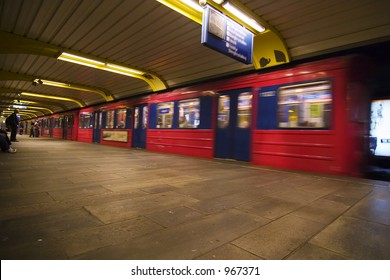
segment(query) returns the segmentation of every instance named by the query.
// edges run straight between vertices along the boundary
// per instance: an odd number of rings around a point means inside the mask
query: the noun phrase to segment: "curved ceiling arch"
[[[59,47],[46,43],[2,31],[0,31],[0,40],[3,42],[0,45],[0,53],[7,54],[31,54],[49,57],[91,67],[98,69],[112,72],[118,74],[123,75],[142,80],[148,84],[153,92],[154,91],[163,90],[167,88],[166,83],[161,77],[149,71],[129,66],[104,59],[72,50]],[[84,61],[90,61],[97,62],[94,64],[89,64]],[[76,57],[73,60],[69,57]]]

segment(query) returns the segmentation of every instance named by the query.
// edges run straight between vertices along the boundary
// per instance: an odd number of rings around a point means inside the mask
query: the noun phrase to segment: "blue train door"
[[[215,158],[231,159],[243,161],[249,161],[250,159],[251,146],[250,142],[251,136],[251,126],[252,94],[251,89],[240,89],[231,91],[221,92],[218,101],[218,108],[215,150]]]
[[[61,116],[60,119],[62,130],[62,139],[67,139],[67,138],[68,120],[67,116]]]
[[[134,121],[133,130],[132,143],[132,147],[139,148],[146,148],[146,131],[148,123],[148,108],[147,104],[141,104],[143,105],[139,105],[135,106],[134,111]]]
[[[100,143],[102,120],[102,112],[100,111],[95,111],[93,114],[93,142],[96,143]]]

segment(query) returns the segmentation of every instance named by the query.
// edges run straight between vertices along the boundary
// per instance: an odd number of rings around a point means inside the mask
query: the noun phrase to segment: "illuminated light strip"
[[[157,1],[164,5],[181,14],[202,25],[202,20],[203,8],[202,11],[201,11],[196,8],[190,6],[185,3],[185,1],[177,0],[155,0]]]
[[[34,93],[25,92],[21,92],[21,95],[28,96],[51,99],[67,101],[73,102],[77,104],[81,107],[83,107],[86,105],[77,100],[69,98],[57,96],[53,96],[45,95]]]
[[[106,63],[95,60],[90,59],[75,55],[70,54],[65,52],[63,52],[57,59],[61,60],[94,68],[112,72],[120,74],[130,76],[128,75],[133,75],[133,77],[137,77],[137,75],[142,75],[145,73],[144,72],[134,69],[114,64]]]
[[[71,85],[64,83],[58,82],[46,80],[39,80],[42,81],[42,84],[45,85],[53,86],[58,87],[68,87]],[[38,79],[34,80],[34,81],[38,81],[36,80]]]
[[[74,55],[64,52],[57,58],[57,59],[93,68],[131,77],[143,80],[150,86],[153,91],[162,90],[166,89],[167,87],[166,83],[156,75],[142,71],[119,65],[115,64],[102,62],[100,61],[82,57],[83,56]]]
[[[264,32],[265,30],[265,28],[252,18],[251,18],[239,9],[233,5],[228,2],[224,2],[222,5],[222,7],[240,19],[245,23],[259,32]]]
[[[192,8],[198,11],[203,13],[203,8],[197,3],[193,1],[189,0],[178,0],[180,1]]]
[[[121,73],[128,73],[138,75],[143,75],[144,73],[144,72],[137,70],[126,67],[121,66],[113,64],[106,64],[107,68],[107,71],[112,71],[112,67],[115,71],[119,71]]]
[[[86,58],[76,55],[64,52],[57,58],[60,60],[61,60],[74,63],[96,68],[101,67],[105,65],[105,63],[91,59]]]
[[[238,20],[252,30],[260,33],[266,31],[266,28],[259,23],[254,19],[250,17],[247,13],[239,8],[235,5],[230,3],[226,0],[211,0],[216,4],[212,4],[219,10],[223,12],[228,12],[233,16],[229,16],[234,20]],[[198,7],[202,8],[201,6],[190,0],[156,0],[159,2],[178,12],[187,17],[203,25],[202,18],[203,8],[201,11]],[[201,1],[204,6],[208,1],[205,0]]]
[[[35,103],[39,103],[37,102],[31,101],[18,99],[14,99],[13,103],[14,102],[16,104],[20,102],[21,103],[23,103],[23,105],[27,105],[31,103],[33,104]]]

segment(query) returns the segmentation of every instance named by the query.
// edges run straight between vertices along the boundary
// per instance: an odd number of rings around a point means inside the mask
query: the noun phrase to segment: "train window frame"
[[[200,113],[201,111],[201,103],[200,98],[192,98],[190,99],[185,99],[177,101],[178,113],[179,111],[178,118],[178,128],[181,129],[197,129],[200,127],[201,121]]]
[[[277,127],[280,129],[322,129],[327,130],[331,128],[331,120],[333,101],[333,90],[331,80],[319,80],[321,81],[303,82],[290,85],[280,86],[277,90]]]
[[[218,119],[217,124],[218,128],[225,128],[229,126],[230,122],[230,111],[231,103],[230,96],[226,95],[221,95],[218,99],[218,110],[217,115],[218,113],[217,121]]]
[[[106,118],[105,119],[104,129],[114,129],[115,125],[115,110],[109,110],[105,111]]]
[[[253,97],[253,93],[250,91],[247,91],[239,93],[238,97],[237,106],[237,128],[239,128],[246,129],[251,127],[252,121],[252,115]]]
[[[128,108],[117,108],[115,112],[115,128],[120,129],[125,129],[127,126],[127,120]]]
[[[93,117],[92,112],[84,112],[86,113],[81,113],[79,116],[79,128],[84,129],[92,129],[93,125]]]
[[[173,127],[174,121],[175,105],[173,101],[168,101],[170,102],[163,102],[157,103],[156,110],[156,128],[161,129],[172,129]]]

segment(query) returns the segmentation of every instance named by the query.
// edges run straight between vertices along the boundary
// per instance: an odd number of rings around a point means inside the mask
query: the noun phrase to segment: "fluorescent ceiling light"
[[[145,73],[144,72],[127,67],[121,66],[119,65],[106,63],[91,59],[86,58],[76,55],[71,54],[64,52],[57,59],[61,60],[94,68],[107,71],[112,72],[123,75],[130,76],[137,78],[137,76],[143,75]]]
[[[218,4],[222,4],[225,0],[214,0],[212,1]]]
[[[144,72],[137,70],[126,67],[121,66],[113,64],[106,64],[107,68],[106,70],[108,71],[115,72],[113,71],[114,69],[116,73],[117,72],[127,74],[143,75],[144,73]]]
[[[45,85],[59,87],[68,87],[71,85],[64,83],[58,82],[46,80],[40,80],[44,86]]]
[[[61,60],[78,64],[90,67],[97,68],[104,66],[104,63],[102,62],[91,59],[86,58],[76,55],[71,54],[64,52],[57,58],[60,60]]]
[[[259,32],[264,32],[265,30],[265,28],[257,22],[252,18],[251,18],[243,12],[237,8],[233,5],[228,2],[226,2],[221,5],[225,8],[225,9],[234,15],[239,19],[240,19],[245,23]]]
[[[188,6],[200,12],[203,12],[203,8],[197,3],[191,0],[179,0]]]
[[[19,100],[15,99],[14,102],[14,104],[21,104],[25,105],[37,103],[38,102],[24,100],[17,99]]]

